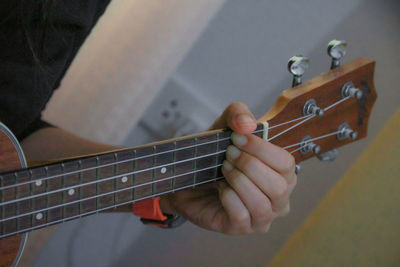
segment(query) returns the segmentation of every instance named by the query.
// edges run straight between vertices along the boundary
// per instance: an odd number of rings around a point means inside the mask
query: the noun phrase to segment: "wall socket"
[[[176,78],[172,77],[164,87],[157,97],[153,101],[147,109],[137,126],[128,138],[129,139],[135,138],[136,144],[139,138],[144,142],[148,142],[156,140],[161,140],[183,136],[204,131],[208,128],[217,117],[217,113],[214,108],[210,106],[210,102],[190,86],[186,84],[182,81]],[[129,143],[133,143],[129,140],[125,140]],[[147,134],[147,137],[142,136]]]

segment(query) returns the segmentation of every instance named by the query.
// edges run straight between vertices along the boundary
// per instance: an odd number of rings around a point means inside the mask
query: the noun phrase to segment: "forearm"
[[[59,128],[50,127],[38,130],[30,135],[21,142],[22,147],[28,162],[28,163],[45,162],[68,158],[104,152],[117,149],[118,147],[95,142],[79,137],[64,130]]]

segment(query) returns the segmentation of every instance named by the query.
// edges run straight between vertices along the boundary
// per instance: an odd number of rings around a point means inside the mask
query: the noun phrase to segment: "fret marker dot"
[[[41,186],[42,184],[42,180],[36,180],[35,183],[36,186]]]
[[[125,176],[121,178],[122,183],[126,183],[128,181],[128,177]]]
[[[165,174],[167,170],[164,166],[163,168],[160,169],[162,170],[160,170],[162,174]]]
[[[35,217],[36,219],[37,220],[41,220],[43,218],[43,214],[42,213],[38,213],[38,215],[37,213]]]
[[[69,189],[68,191],[68,195],[72,196],[73,194],[74,196],[75,190],[73,189]]]

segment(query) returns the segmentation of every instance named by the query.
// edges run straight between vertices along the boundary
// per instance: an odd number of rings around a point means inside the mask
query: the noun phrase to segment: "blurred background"
[[[291,86],[291,77],[287,71],[287,60],[293,55],[302,54],[310,58],[311,64],[304,76],[306,80],[329,70],[330,60],[326,53],[327,43],[334,38],[348,40],[348,52],[343,62],[362,56],[376,60],[375,84],[379,96],[370,119],[368,138],[341,149],[337,161],[327,164],[314,159],[304,162],[297,187],[292,196],[290,215],[276,221],[268,234],[239,237],[231,237],[203,230],[188,223],[179,228],[166,230],[144,226],[132,214],[100,214],[60,225],[35,262],[35,266],[187,266],[264,266],[269,262],[329,190],[340,178],[378,132],[400,104],[400,91],[398,87],[400,75],[399,31],[400,27],[400,1],[348,0],[329,1],[325,0],[248,0],[198,0],[194,1],[176,0],[114,0],[83,46],[65,78],[46,109],[44,118],[81,136],[107,143],[124,146],[134,146],[149,142],[204,131],[232,101],[245,102],[258,117],[267,112],[281,92]]]

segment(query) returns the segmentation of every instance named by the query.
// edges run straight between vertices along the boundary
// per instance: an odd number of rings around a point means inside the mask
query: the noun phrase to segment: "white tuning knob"
[[[331,65],[331,69],[338,68],[336,67],[340,66],[340,59],[344,56],[346,55],[347,47],[347,42],[343,40],[333,40],[329,42],[328,47],[328,51],[327,49],[328,54],[332,59]]]
[[[302,82],[302,77],[304,73],[309,66],[309,59],[306,57],[299,55],[290,58],[288,64],[288,68],[289,72],[293,75],[293,78],[292,87],[294,87],[301,84]]]

